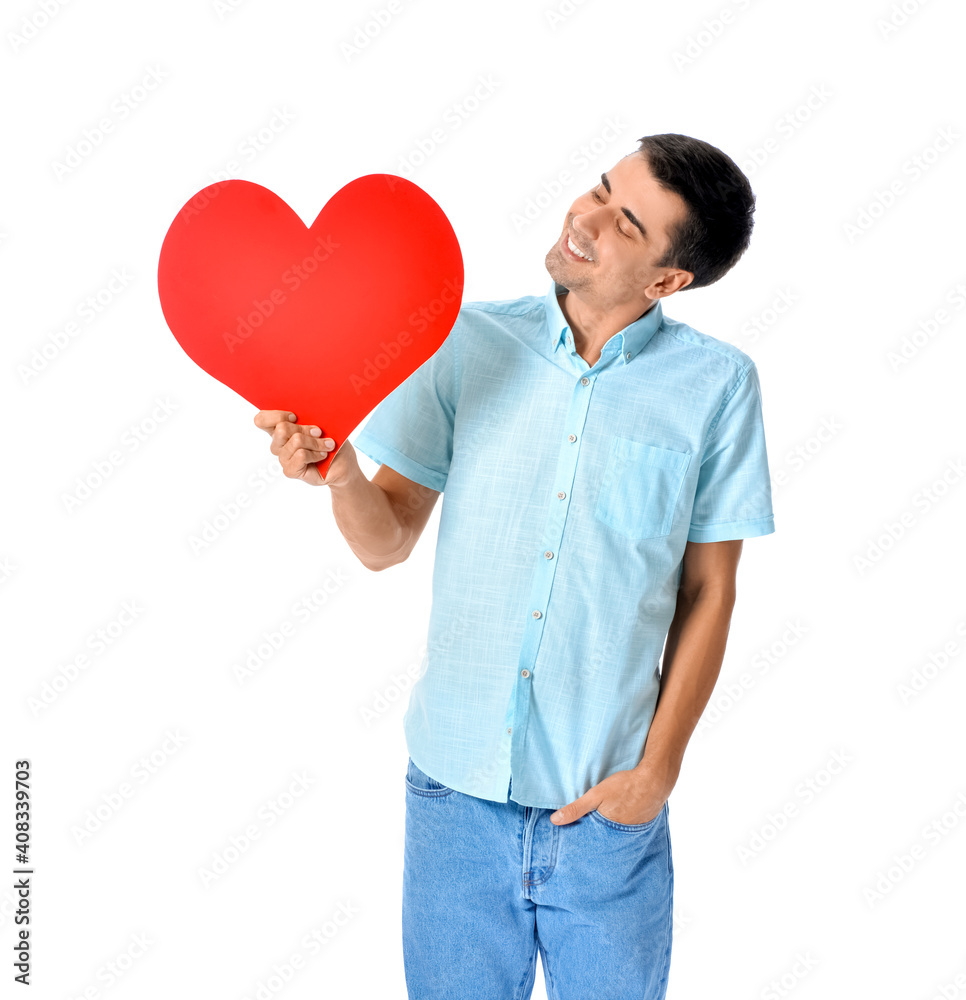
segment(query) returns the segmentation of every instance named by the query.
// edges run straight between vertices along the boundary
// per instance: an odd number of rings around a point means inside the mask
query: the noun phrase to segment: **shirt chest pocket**
[[[675,510],[691,458],[691,454],[662,448],[618,436],[613,441],[605,465],[595,511],[596,518],[624,536],[637,540],[668,535],[671,530]]]

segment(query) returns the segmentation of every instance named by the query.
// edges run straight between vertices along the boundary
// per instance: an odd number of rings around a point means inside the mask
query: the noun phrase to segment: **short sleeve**
[[[770,477],[763,424],[760,386],[756,365],[751,362],[725,399],[711,428],[704,450],[692,510],[688,541],[709,542],[760,536],[774,532]]]
[[[354,446],[380,465],[387,465],[407,478],[440,492],[444,490],[452,457],[453,433],[460,378],[457,339],[461,320],[459,316],[447,337],[434,354],[378,404],[353,442]]]

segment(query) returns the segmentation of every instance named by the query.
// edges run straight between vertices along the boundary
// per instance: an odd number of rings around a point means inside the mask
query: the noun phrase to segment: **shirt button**
[[[627,360],[630,360],[631,356],[631,352],[627,352],[625,356]]]
[[[558,499],[563,499],[566,497],[566,493],[563,491],[558,491],[557,495]]]
[[[512,727],[511,727],[507,729],[507,733],[510,734],[512,733]]]
[[[585,386],[589,384],[590,380],[586,376],[581,378],[581,384]]]
[[[576,439],[576,435],[572,434],[568,435],[568,441],[572,443],[577,440]]]
[[[530,674],[529,670],[525,669],[524,668],[521,672],[521,676],[525,678],[529,678]]]
[[[535,619],[538,619],[542,617],[542,613],[538,610],[534,610],[532,613],[532,617]]]
[[[549,559],[553,558],[553,552],[548,550],[544,552],[545,558]]]

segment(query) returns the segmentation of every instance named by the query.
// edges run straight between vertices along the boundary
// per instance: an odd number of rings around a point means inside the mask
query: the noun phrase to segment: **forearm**
[[[411,528],[400,519],[388,494],[378,485],[368,479],[357,464],[353,463],[352,471],[344,478],[329,485],[334,520],[350,548],[366,567],[373,570],[380,570],[396,564],[404,558],[410,541]]]
[[[666,640],[658,702],[648,733],[642,759],[636,769],[647,773],[650,779],[665,783],[670,789],[676,781],[688,742],[710,698],[723,661],[734,602],[734,593],[701,592],[691,600],[681,594]]]

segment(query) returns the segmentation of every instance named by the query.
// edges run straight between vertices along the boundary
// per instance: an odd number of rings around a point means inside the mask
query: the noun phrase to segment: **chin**
[[[577,267],[567,267],[568,262],[563,259],[560,249],[555,245],[547,254],[545,258],[546,269],[553,280],[569,290],[577,289],[588,284],[582,280]]]
[[[548,270],[552,269],[558,273],[565,273],[568,269],[568,262],[564,257],[558,245],[554,244],[549,250],[546,255],[545,260]]]

